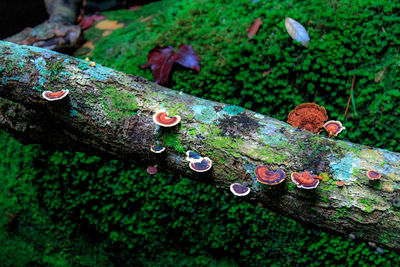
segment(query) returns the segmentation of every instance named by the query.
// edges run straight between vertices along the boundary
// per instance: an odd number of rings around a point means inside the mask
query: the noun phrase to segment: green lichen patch
[[[168,115],[171,116],[179,115],[182,116],[182,114],[188,110],[187,105],[183,104],[185,103],[177,102],[172,106],[168,107],[167,112],[168,110]]]
[[[106,115],[114,120],[118,120],[124,117],[127,117],[135,115],[138,109],[138,106],[136,96],[126,91],[120,91],[113,87],[108,87],[103,90],[102,99],[103,103],[106,113]]]

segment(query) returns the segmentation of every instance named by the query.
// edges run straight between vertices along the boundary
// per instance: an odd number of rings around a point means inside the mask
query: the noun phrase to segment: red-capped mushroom
[[[181,117],[178,115],[177,115],[173,117],[169,117],[167,113],[164,111],[157,111],[153,116],[153,121],[158,125],[165,127],[171,127],[176,125],[181,121]]]
[[[42,92],[42,97],[47,100],[50,101],[60,100],[61,99],[68,95],[69,91],[70,90],[67,89],[63,90],[54,92],[50,91],[46,91]]]
[[[147,172],[151,175],[155,175],[157,172],[157,166],[151,166],[147,168]]]
[[[234,195],[239,196],[245,196],[249,194],[250,192],[250,188],[247,187],[238,183],[235,183],[230,185],[230,190]]]
[[[331,121],[326,122],[323,126],[329,134],[329,139],[332,135],[335,136],[335,137],[345,129],[346,129],[342,124],[340,121],[335,121],[331,120]]]
[[[283,182],[286,177],[286,173],[282,170],[278,169],[277,171],[269,170],[267,166],[257,166],[254,172],[257,178],[257,181],[263,184],[268,185],[275,185]]]
[[[367,172],[367,176],[369,180],[379,180],[381,178],[381,174],[380,174],[377,172],[373,170],[368,170]]]
[[[204,157],[200,162],[191,162],[189,165],[192,170],[198,172],[205,172],[212,168],[212,162],[208,157]]]
[[[289,113],[288,118],[288,123],[297,128],[301,128],[302,130],[306,130],[315,133],[319,132],[322,127],[323,127],[324,123],[328,118],[325,108],[314,103],[304,103],[297,106],[294,110]]]
[[[301,173],[294,172],[291,174],[291,178],[293,182],[297,185],[297,187],[305,189],[311,189],[316,188],[319,184],[320,180],[316,178],[316,176],[307,171],[305,171]]]

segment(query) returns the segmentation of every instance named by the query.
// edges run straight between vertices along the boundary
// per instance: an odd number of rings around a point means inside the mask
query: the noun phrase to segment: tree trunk
[[[364,240],[369,240],[400,251],[400,213],[399,200],[400,178],[400,154],[384,150],[326,138],[306,131],[299,131],[287,124],[238,107],[205,100],[171,90],[152,83],[142,78],[126,74],[98,65],[93,67],[87,62],[47,50],[4,42],[0,42],[0,98],[0,125],[24,143],[39,143],[53,147],[91,152],[156,166],[160,169],[212,184],[226,192],[232,182],[245,183],[251,188],[251,194],[242,198],[252,203],[262,203],[265,207],[302,222],[346,235],[351,233]],[[285,171],[288,177],[282,184],[268,187],[257,182],[254,172],[256,166],[264,165],[273,170],[280,169]],[[301,172],[305,170],[311,171],[315,174],[322,174],[325,178],[316,189],[309,190],[297,188],[290,178],[292,172]],[[202,174],[191,170],[185,158],[186,150],[193,150],[212,159],[214,168]],[[181,123],[172,128],[161,128],[153,122],[153,114],[160,109],[166,110],[171,116],[178,114],[182,117]],[[70,94],[60,101],[47,101],[40,96],[43,90],[56,91],[69,88]],[[367,170],[374,170],[383,175],[379,182],[373,183],[369,181],[366,174]],[[149,147],[157,143],[166,147],[166,151],[160,154],[151,153]],[[336,185],[336,181],[345,181],[342,187]]]

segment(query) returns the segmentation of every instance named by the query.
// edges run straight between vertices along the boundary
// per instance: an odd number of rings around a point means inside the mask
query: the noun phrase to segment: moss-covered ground
[[[23,146],[2,132],[0,171],[0,241],[1,247],[0,262],[7,266],[196,266],[341,265],[393,266],[399,264],[399,254],[385,250],[383,254],[361,242],[311,229],[260,207],[242,202],[227,192],[219,192],[215,188],[161,172],[152,177],[147,174],[145,167],[73,152],[47,151],[37,146]],[[144,6],[139,10],[106,12],[107,19],[123,22],[126,26],[99,39],[100,31],[94,27],[87,32],[88,38],[97,40],[90,59],[116,69],[152,80],[151,71],[139,68],[146,60],[148,52],[155,46],[191,44],[202,60],[201,74],[179,68],[172,74],[171,84],[173,89],[210,99],[241,106],[281,120],[285,119],[290,110],[300,103],[314,101],[326,108],[331,119],[342,119],[346,129],[338,138],[400,152],[399,104],[400,96],[399,18],[400,5],[392,1],[277,1],[167,0]],[[311,40],[309,50],[289,37],[284,28],[284,17],[293,17],[308,29]],[[109,111],[116,116],[127,116],[135,111],[135,99],[127,99],[131,108],[115,114],[115,109],[120,109],[119,99],[109,95]],[[257,16],[264,20],[260,30],[252,39],[248,39],[246,29]],[[343,119],[353,75],[357,76],[348,118]],[[346,216],[345,211],[338,210],[335,216]],[[380,83],[374,80],[385,70]]]

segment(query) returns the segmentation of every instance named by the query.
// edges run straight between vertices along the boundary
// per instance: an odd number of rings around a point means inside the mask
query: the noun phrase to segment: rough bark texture
[[[152,165],[157,164],[161,169],[213,184],[222,190],[229,190],[229,185],[234,182],[245,183],[253,190],[245,199],[253,203],[262,203],[265,207],[300,221],[347,235],[351,233],[364,240],[369,240],[400,250],[400,209],[399,205],[400,173],[400,154],[380,149],[329,139],[304,131],[299,131],[287,124],[238,107],[205,100],[164,88],[140,78],[97,65],[93,68],[87,62],[46,50],[4,42],[0,42],[0,124],[20,140],[30,143],[40,143],[65,149],[73,149],[110,155],[116,158],[135,161]],[[274,170],[281,168],[289,176],[284,183],[274,186],[264,186],[256,181],[254,170],[258,165],[265,165]],[[289,179],[291,172],[309,170],[330,178],[322,181],[317,189],[311,190],[300,189]],[[192,171],[185,160],[185,150],[194,150],[213,160],[213,167],[210,171],[200,174]],[[182,122],[174,128],[159,128],[153,123],[152,116],[159,109],[167,110],[170,115],[180,114]],[[60,101],[48,102],[41,97],[41,91],[70,89],[69,96]],[[371,169],[383,174],[381,180],[375,183],[369,182],[365,173]],[[149,147],[157,142],[168,147],[161,155],[150,152]],[[345,182],[343,187],[336,186],[338,180]]]

